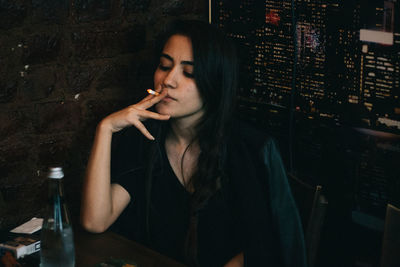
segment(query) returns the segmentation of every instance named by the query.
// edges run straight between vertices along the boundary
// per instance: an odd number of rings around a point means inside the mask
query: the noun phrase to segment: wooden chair
[[[322,194],[322,186],[319,185],[315,187],[305,183],[293,175],[289,174],[289,182],[291,186],[292,193],[297,205],[302,223],[304,232],[307,254],[307,258],[309,267],[314,267],[316,262],[318,249],[322,227],[324,222],[325,215],[328,203],[326,199]]]
[[[381,258],[381,262],[380,267],[396,267],[400,266],[400,209],[390,204],[387,204],[385,221],[383,237]]]

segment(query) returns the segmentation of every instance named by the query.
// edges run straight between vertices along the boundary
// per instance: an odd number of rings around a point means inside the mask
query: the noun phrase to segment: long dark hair
[[[196,134],[192,143],[197,142],[200,148],[200,153],[196,170],[185,186],[193,190],[190,206],[190,218],[184,251],[188,264],[197,266],[197,230],[198,212],[206,205],[208,201],[219,189],[225,178],[224,171],[225,145],[234,110],[237,81],[237,58],[235,46],[218,28],[213,25],[200,21],[188,20],[184,21],[178,20],[169,24],[161,36],[158,48],[160,53],[167,40],[173,35],[182,35],[190,38],[192,44],[194,63],[194,78],[204,104],[204,114],[196,127]]]

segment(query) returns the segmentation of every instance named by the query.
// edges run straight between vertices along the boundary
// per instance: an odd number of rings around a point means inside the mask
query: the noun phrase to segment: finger
[[[134,125],[144,136],[150,140],[155,140],[155,139],[150,133],[147,129],[142,122],[138,121],[137,120],[134,124]]]
[[[159,102],[164,98],[166,97],[168,93],[168,88],[167,90],[166,88],[161,91],[160,95],[156,96],[153,97],[147,100],[142,103],[142,108],[147,109],[151,107]]]
[[[150,93],[137,104],[142,104],[151,99],[157,96],[161,95],[162,86],[160,84],[155,91],[158,93],[157,95],[151,94]],[[146,109],[148,108],[147,104],[146,107],[142,107]]]
[[[148,94],[142,101],[144,100],[145,101],[150,99],[154,97],[154,95],[150,94]]]
[[[142,110],[139,114],[140,116],[144,118],[148,118],[158,120],[166,120],[170,119],[170,115],[159,114],[159,113],[154,112],[146,110]]]
[[[155,87],[155,91],[159,93],[161,93],[162,89],[162,85],[160,83],[157,87],[156,89]]]
[[[149,94],[150,95],[154,97],[155,96],[159,96],[157,95],[161,94],[162,89],[162,85],[160,84],[155,88],[153,89],[155,90],[151,89],[152,88],[146,90]],[[153,93],[151,93],[152,90]],[[149,91],[150,90],[150,93]]]
[[[155,97],[156,95],[150,93],[147,93],[149,94],[145,96],[147,97],[145,97],[138,103],[143,102],[144,102],[150,99]],[[158,93],[157,95],[160,94],[161,94],[162,87],[163,86],[159,85],[158,84],[157,89],[153,90]],[[147,89],[146,92],[148,92],[148,90],[152,90],[153,89]]]
[[[142,99],[139,103],[145,102],[149,100],[154,97],[156,97],[154,95],[150,94],[147,95],[147,96]]]

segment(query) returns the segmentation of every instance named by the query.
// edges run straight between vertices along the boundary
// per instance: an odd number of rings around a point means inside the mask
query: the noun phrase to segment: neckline
[[[166,167],[166,176],[169,177],[173,178],[175,184],[183,190],[186,194],[191,195],[192,193],[188,191],[181,181],[178,178],[172,167],[167,154],[165,146],[165,140],[164,138],[162,145],[161,144],[162,158],[163,162],[165,162],[167,166]],[[168,174],[167,172],[169,172],[169,176]]]

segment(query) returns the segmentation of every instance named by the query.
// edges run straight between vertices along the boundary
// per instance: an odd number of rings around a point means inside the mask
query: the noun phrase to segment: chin
[[[167,108],[161,107],[158,105],[155,107],[155,109],[157,112],[158,113],[162,115],[172,115],[171,112],[169,112]]]

